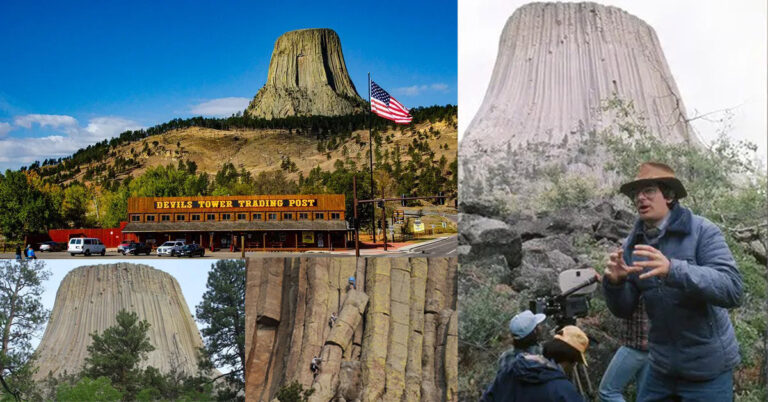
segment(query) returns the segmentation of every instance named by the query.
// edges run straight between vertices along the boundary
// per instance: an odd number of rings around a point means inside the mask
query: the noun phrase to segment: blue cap
[[[353,281],[355,281],[355,277],[349,277],[349,281],[355,282]]]
[[[512,318],[509,323],[509,329],[515,339],[521,339],[528,335],[535,329],[537,325],[544,321],[546,318],[546,314],[534,314],[529,310],[525,310]]]

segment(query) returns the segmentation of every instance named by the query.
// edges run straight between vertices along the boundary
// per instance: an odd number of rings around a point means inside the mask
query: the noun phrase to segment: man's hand
[[[623,256],[623,250],[619,249],[609,255],[609,259],[606,266],[603,277],[608,279],[609,282],[615,285],[619,284],[625,280],[629,273],[634,272],[631,267],[628,267],[624,261]]]
[[[668,275],[670,267],[670,261],[657,249],[648,245],[636,245],[633,254],[635,256],[639,256],[648,258],[648,261],[636,261],[630,269],[633,272],[641,272],[646,267],[651,268],[651,271],[639,275],[639,279],[646,279],[652,277],[659,276],[663,278]]]

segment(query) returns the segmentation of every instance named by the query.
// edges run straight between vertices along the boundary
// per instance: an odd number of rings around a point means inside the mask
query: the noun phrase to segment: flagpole
[[[371,195],[370,199],[374,199],[374,195],[373,164],[373,151],[372,128],[371,96],[371,81],[370,72],[368,72],[368,86],[369,108],[368,112],[369,120],[368,118],[369,128],[370,156],[370,179]],[[375,203],[371,203],[372,215],[371,219],[372,231],[372,240],[374,244],[376,242],[375,229]]]

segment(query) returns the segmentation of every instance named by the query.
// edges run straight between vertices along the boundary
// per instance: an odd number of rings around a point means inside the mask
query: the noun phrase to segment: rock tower
[[[250,401],[270,401],[281,386],[297,381],[304,387],[315,389],[309,400],[314,402],[403,400],[412,401],[457,401],[458,376],[458,317],[456,309],[456,258],[362,258],[356,263],[356,258],[334,257],[249,259],[247,270],[246,317],[246,399]],[[323,359],[319,374],[313,377],[308,365],[315,355]],[[356,277],[356,290],[348,286],[349,276]],[[339,315],[332,327],[328,323],[332,313]]]
[[[87,347],[91,342],[90,334],[94,332],[102,333],[105,329],[116,324],[115,316],[122,309],[136,313],[140,320],[146,319],[151,325],[148,336],[155,350],[149,353],[148,359],[142,363],[142,367],[153,366],[165,374],[173,368],[192,375],[197,372],[197,348],[204,346],[200,334],[177,282],[171,275],[146,265],[122,263],[79,267],[68,273],[60,284],[51,316],[42,339],[36,351],[39,370],[36,375],[38,379],[44,379],[50,372],[54,377],[65,372],[71,374],[80,372],[88,355]]]
[[[270,63],[267,82],[258,92],[246,110],[247,115],[269,119],[291,116],[303,116],[320,115],[329,116],[349,114],[363,110],[363,100],[359,97],[347,71],[338,35],[332,29],[304,29],[285,33],[279,37],[275,44]]]
[[[574,131],[601,128],[595,112],[601,102],[616,95],[633,103],[637,112],[645,118],[648,128],[669,142],[691,141],[691,132],[687,123],[684,105],[653,28],[638,18],[618,8],[589,3],[532,3],[518,8],[508,20],[501,35],[496,63],[483,103],[468,128],[463,139],[464,147],[489,147],[510,144],[514,147],[531,142],[559,144]]]

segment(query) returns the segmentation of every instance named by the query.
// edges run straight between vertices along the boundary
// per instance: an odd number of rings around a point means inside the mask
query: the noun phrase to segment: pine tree
[[[130,400],[140,388],[142,371],[139,367],[140,362],[147,359],[148,353],[156,349],[149,343],[148,331],[151,325],[145,320],[139,321],[136,312],[128,312],[124,309],[119,311],[116,317],[117,324],[108,328],[100,335],[96,333],[90,334],[94,342],[87,348],[89,355],[86,359],[82,375],[95,379],[101,377],[109,378],[114,387],[125,394]]]

